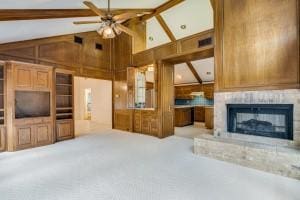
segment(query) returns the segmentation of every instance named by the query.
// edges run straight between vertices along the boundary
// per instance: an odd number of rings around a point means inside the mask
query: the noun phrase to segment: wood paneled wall
[[[114,39],[113,64],[114,68],[113,85],[113,128],[128,131],[133,131],[133,110],[128,109],[127,102],[127,95],[128,91],[127,84],[127,67],[131,67],[132,53],[132,46],[131,37],[123,33],[121,35]]]
[[[217,0],[215,4],[215,67],[216,87],[217,91],[238,90],[278,89],[291,88],[299,88],[300,84],[299,75],[299,0],[262,0],[258,1],[248,0]]]
[[[3,44],[0,45],[0,60],[12,60],[46,65],[75,71],[77,76],[82,76],[103,79],[112,79],[112,68],[111,64],[112,56],[112,40],[104,40],[95,32],[87,32],[85,33],[73,34],[61,36],[39,39],[19,42]],[[82,37],[83,43],[79,44],[74,42],[74,36]],[[96,49],[96,43],[102,45],[102,50]]]

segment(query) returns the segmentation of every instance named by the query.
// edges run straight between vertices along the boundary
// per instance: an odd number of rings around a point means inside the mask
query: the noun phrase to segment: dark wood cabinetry
[[[205,122],[205,107],[203,106],[196,106],[194,112],[194,121],[197,122]]]
[[[135,110],[134,113],[134,132],[143,134],[150,135],[158,137],[159,131],[160,131],[159,126],[159,122],[157,112],[153,110]]]
[[[181,127],[193,124],[194,123],[193,118],[193,112],[194,108],[190,107],[186,107],[188,108],[175,108],[175,126],[177,127]]]
[[[214,127],[214,108],[212,107],[205,107],[205,125],[207,129],[213,129]]]
[[[73,95],[74,85],[73,87],[74,78],[73,76],[74,72],[72,71],[64,70],[60,69],[56,69],[55,72],[55,85],[56,91],[55,89],[56,94],[55,105],[56,105],[55,109],[56,121],[55,125],[56,139],[58,141],[74,138],[74,99]]]

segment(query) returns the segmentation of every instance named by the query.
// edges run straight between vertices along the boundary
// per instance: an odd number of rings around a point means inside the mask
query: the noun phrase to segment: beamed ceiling
[[[89,20],[97,19],[86,8],[82,3],[83,0],[1,0],[0,3],[0,33],[0,44],[11,42],[27,40],[74,33],[93,31],[97,29],[99,25],[83,25],[79,26],[73,25],[72,21]],[[170,40],[179,39],[193,34],[213,28],[213,11],[209,0],[173,0],[169,1],[165,0],[111,0],[111,7],[114,9],[141,9],[151,11],[161,11],[159,18],[149,15],[142,18],[146,20],[147,32],[147,48],[151,48],[172,41]],[[200,80],[205,82],[214,80],[213,74],[213,58],[200,61],[196,61],[191,63],[185,63],[175,66],[175,74],[179,75],[175,77],[175,84],[186,83],[196,83]],[[1,19],[1,12],[11,8],[13,13],[11,16],[18,16],[22,19],[26,16],[30,16],[30,14],[17,15],[18,12],[27,9],[68,9],[68,12],[64,12],[63,16],[54,15],[60,18],[50,18],[48,14],[41,19],[27,20],[21,20]],[[107,0],[90,0],[100,8],[106,9],[107,5]],[[165,4],[169,2],[172,7],[168,9],[156,9]],[[79,9],[80,11],[73,16],[69,9]],[[170,33],[167,34],[165,28],[161,25],[161,20],[163,20]],[[190,70],[191,65],[195,70]],[[8,17],[7,13],[2,15]]]

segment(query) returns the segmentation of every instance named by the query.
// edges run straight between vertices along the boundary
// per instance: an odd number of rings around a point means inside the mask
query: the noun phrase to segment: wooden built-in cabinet
[[[214,108],[212,107],[205,107],[205,125],[207,129],[213,129],[214,127]]]
[[[192,120],[193,110],[195,108],[191,107],[188,107],[184,108],[175,108],[175,126],[177,127],[181,127],[189,125],[191,125],[195,122]]]
[[[55,72],[55,124],[56,140],[59,141],[74,138],[74,95],[73,97],[74,91],[74,86],[73,81],[74,83],[73,71],[64,70],[60,69],[56,69]]]
[[[195,106],[194,113],[194,121],[197,122],[205,122],[205,107],[203,106]]]
[[[214,97],[214,84],[212,83],[208,83],[210,84],[198,84],[179,86],[175,86],[175,99],[189,99],[191,100],[195,97],[190,94],[193,92],[204,92],[204,97],[208,99],[213,99]]]
[[[159,120],[158,116],[157,111],[147,110],[135,110],[134,113],[134,132],[143,134],[150,135],[158,137],[159,131],[160,131],[159,126]]]
[[[53,130],[53,89],[52,85],[53,69],[52,67],[41,65],[10,61],[5,63],[7,77],[6,96],[7,103],[6,108],[7,113],[3,116],[6,116],[6,125],[7,151],[13,151],[45,145],[54,143]],[[32,113],[41,112],[35,109],[34,102],[38,105],[43,93],[43,98],[48,98],[49,105],[45,106],[49,108],[48,113],[42,113],[37,116],[32,115]],[[26,104],[20,103],[23,101],[32,101],[29,108],[31,108],[30,114],[26,114],[18,115],[18,111],[26,112],[18,106]],[[28,96],[30,95],[36,95],[38,96]],[[28,110],[28,106],[27,108],[24,110]]]

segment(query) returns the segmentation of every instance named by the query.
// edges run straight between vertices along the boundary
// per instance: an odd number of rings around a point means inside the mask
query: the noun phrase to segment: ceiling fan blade
[[[100,23],[103,21],[97,20],[93,21],[77,21],[72,23],[76,25],[85,24],[89,24]]]
[[[133,18],[138,17],[137,13],[127,12],[129,13],[125,13],[118,15],[115,16],[114,15],[113,20],[117,21],[121,21],[126,20]]]
[[[130,29],[122,25],[117,23],[118,24],[115,24],[116,27],[123,32],[124,32],[129,35],[133,37],[137,34],[136,33]]]
[[[87,1],[82,2],[94,12],[101,17],[105,17],[106,15],[107,14],[95,6],[92,2],[88,1]]]

